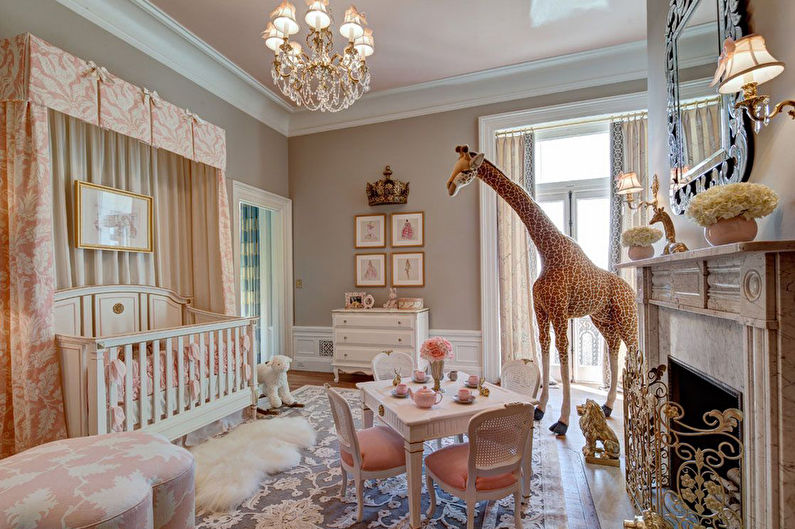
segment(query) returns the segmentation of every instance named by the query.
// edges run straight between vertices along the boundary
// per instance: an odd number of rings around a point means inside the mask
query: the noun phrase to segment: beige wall
[[[795,239],[795,147],[795,123],[786,116],[777,118],[755,137],[755,156],[750,181],[765,184],[774,189],[780,196],[780,206],[773,214],[759,222],[759,240],[783,239]],[[649,71],[649,169],[649,173],[669,174],[666,122],[665,53],[665,35],[668,0],[647,0]],[[776,101],[795,97],[795,34],[792,30],[792,22],[795,18],[795,2],[787,0],[749,0],[750,30],[765,36],[769,50],[780,60],[791,66],[779,77],[760,87]],[[684,216],[676,216],[674,220],[678,237],[692,248],[707,246],[702,229]],[[668,181],[661,183],[661,193],[667,201]]]
[[[0,0],[0,38],[6,38],[24,32],[30,32],[86,60],[93,60],[126,80],[143,87],[157,90],[161,97],[184,108],[189,108],[203,118],[224,128],[227,136],[228,159],[227,174],[230,179],[236,179],[281,195],[288,194],[287,161],[287,138],[188,80],[53,0]]]
[[[327,326],[331,324],[330,310],[343,305],[343,292],[354,289],[353,215],[368,212],[424,211],[426,222],[426,287],[421,289],[399,289],[399,296],[422,296],[431,310],[431,327],[438,329],[480,329],[479,226],[478,190],[475,185],[466,188],[454,199],[449,198],[444,185],[455,159],[454,147],[459,144],[477,145],[479,116],[529,108],[540,107],[645,90],[645,80],[448,112],[402,120],[290,138],[289,143],[290,195],[294,202],[294,234],[295,278],[303,281],[303,288],[295,290],[295,321],[298,326]],[[386,163],[391,165],[396,177],[412,184],[407,206],[368,208],[364,183],[379,179]],[[386,298],[386,288],[370,289],[379,304]]]

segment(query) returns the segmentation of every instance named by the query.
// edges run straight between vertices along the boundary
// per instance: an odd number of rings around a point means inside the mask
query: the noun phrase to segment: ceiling
[[[376,40],[376,53],[368,59],[372,75],[371,92],[383,91],[456,76],[568,54],[644,40],[646,31],[645,2],[637,0],[484,0],[356,0],[356,6],[365,13]],[[280,96],[270,78],[270,68],[273,55],[264,45],[260,35],[268,21],[269,14],[280,0],[149,0],[154,4]],[[334,19],[336,49],[341,52],[343,39],[336,30],[350,1],[330,0],[330,7]],[[297,36],[302,44],[306,33],[303,18],[306,9],[304,0],[293,0],[296,6],[299,24],[304,28]]]

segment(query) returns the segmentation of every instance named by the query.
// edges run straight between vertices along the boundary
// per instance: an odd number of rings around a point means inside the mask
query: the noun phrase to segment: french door
[[[536,199],[540,206],[560,230],[577,241],[590,259],[598,266],[606,269],[608,265],[608,257],[610,214],[609,179],[598,179],[551,183],[536,185]],[[569,363],[572,368],[571,378],[576,382],[599,383],[603,381],[603,361],[605,350],[605,343],[589,317],[569,320]],[[556,352],[553,332],[553,339],[550,353],[553,376],[560,379],[559,363]]]

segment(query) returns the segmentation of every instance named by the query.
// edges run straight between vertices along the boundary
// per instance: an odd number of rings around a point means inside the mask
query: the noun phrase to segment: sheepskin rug
[[[224,436],[213,438],[190,449],[196,460],[195,500],[197,509],[212,511],[227,511],[234,508],[253,495],[266,475],[282,472],[299,465],[301,461],[300,449],[314,446],[317,435],[314,429],[307,420],[301,417],[288,417],[253,421],[241,425]]]

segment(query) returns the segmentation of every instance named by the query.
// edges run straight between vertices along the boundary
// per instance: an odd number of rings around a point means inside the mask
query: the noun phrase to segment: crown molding
[[[157,7],[147,0],[56,0],[61,4],[192,81],[227,102],[286,136],[289,130],[290,114],[294,109],[265,86]]]
[[[330,114],[311,113],[302,110],[292,114],[290,122],[290,137],[419,116],[579,89],[646,78],[647,68],[647,57],[645,40],[631,43],[544,59],[378,92],[366,95],[344,113]]]

